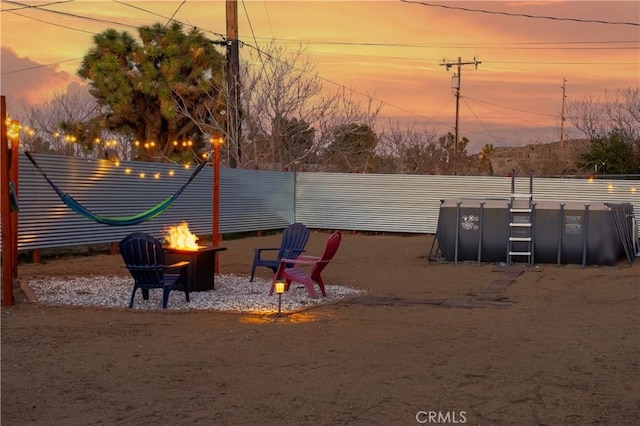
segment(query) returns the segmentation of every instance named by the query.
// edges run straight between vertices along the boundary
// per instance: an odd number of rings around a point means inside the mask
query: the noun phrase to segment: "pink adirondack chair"
[[[281,259],[273,280],[270,292],[270,296],[274,291],[276,282],[285,282],[285,291],[288,291],[291,283],[295,282],[303,284],[311,298],[317,298],[317,294],[313,285],[317,284],[320,289],[322,296],[326,296],[325,286],[321,276],[322,272],[332,259],[337,251],[341,241],[341,235],[340,231],[335,231],[328,239],[323,253],[320,257],[304,255],[300,255],[295,259]]]

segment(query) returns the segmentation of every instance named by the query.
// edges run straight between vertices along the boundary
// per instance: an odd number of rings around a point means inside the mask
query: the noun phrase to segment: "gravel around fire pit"
[[[204,310],[250,312],[278,312],[278,295],[269,295],[271,282],[263,279],[256,278],[251,283],[248,277],[224,274],[217,274],[215,280],[215,290],[190,292],[190,302],[186,301],[183,291],[171,291],[167,310]],[[29,279],[28,286],[34,293],[38,303],[59,305],[93,306],[127,308],[133,287],[133,281],[130,277],[114,276],[93,276],[91,277],[74,277],[62,278],[58,277],[36,278]],[[310,298],[305,288],[301,285],[292,282],[290,289],[282,295],[282,312],[293,311],[342,299],[363,293],[363,291],[339,285],[325,285],[327,296],[323,298],[316,286],[319,297],[315,299]],[[162,308],[162,290],[150,290],[149,301],[143,300],[140,289],[136,293],[133,309],[142,310],[154,310]]]

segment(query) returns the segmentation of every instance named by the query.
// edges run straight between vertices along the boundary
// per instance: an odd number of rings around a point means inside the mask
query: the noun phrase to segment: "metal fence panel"
[[[222,168],[220,172],[220,233],[232,233],[283,228],[296,221],[304,223],[310,228],[413,233],[435,233],[441,200],[459,198],[509,200],[511,192],[511,177],[356,174],[303,172],[297,173]],[[161,237],[167,226],[188,222],[190,230],[197,235],[210,235],[213,224],[213,169],[205,166],[170,208],[156,218],[134,226],[109,226],[96,223],[77,214],[62,203],[56,194],[23,153],[19,161],[19,250],[117,242],[130,232],[139,231]],[[120,217],[143,212],[176,192],[189,178],[193,171],[176,165],[139,162],[123,162],[118,166],[110,161],[38,154],[33,154],[36,160],[49,177],[59,188],[96,213],[108,217]],[[533,201],[631,203],[640,224],[640,180],[634,180],[533,178]],[[529,192],[529,178],[517,177],[515,181],[516,193]]]
[[[63,204],[56,193],[23,153],[19,161],[19,250],[117,242],[131,232],[147,232],[160,238],[168,227],[186,221],[194,234],[211,235],[213,223],[213,168],[205,167],[186,188],[177,200],[162,214],[148,221],[132,226],[110,226],[97,223],[81,216]],[[175,193],[189,178],[194,170],[175,165],[143,162],[122,162],[118,165],[106,160],[84,159],[72,157],[32,154],[35,160],[56,186],[96,214],[111,218],[124,217],[144,212]],[[231,169],[220,169],[220,232],[224,233],[283,228],[294,221],[293,207],[295,174],[272,172],[268,173]]]
[[[436,233],[441,200],[457,198],[505,200],[511,199],[511,177],[358,174],[319,173],[298,173],[296,188],[296,220],[314,228],[393,232]],[[601,180],[542,178],[533,178],[533,199],[563,202],[594,202],[633,203],[636,219],[640,224],[640,180]],[[515,177],[514,188],[516,193],[529,193],[530,178]]]

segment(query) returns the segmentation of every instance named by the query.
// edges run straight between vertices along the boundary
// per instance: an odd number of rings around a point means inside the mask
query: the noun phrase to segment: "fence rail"
[[[411,233],[436,233],[440,201],[453,198],[510,199],[511,177],[404,175],[281,172],[222,168],[220,172],[220,232],[224,234],[283,228],[296,221],[305,223],[309,228]],[[170,208],[156,218],[135,226],[111,226],[98,224],[77,214],[63,204],[55,192],[22,153],[19,160],[19,201],[18,250],[26,250],[117,242],[130,232],[142,230],[160,238],[167,227],[187,221],[191,231],[200,235],[210,235],[213,224],[213,169],[205,167]],[[185,183],[193,171],[176,165],[136,162],[121,162],[118,166],[111,161],[39,154],[32,154],[39,165],[59,188],[96,213],[108,217],[121,217],[143,212],[172,194]],[[533,178],[534,200],[587,203],[592,202],[632,203],[636,220],[640,224],[640,180]],[[516,187],[528,188],[529,177],[517,177]]]

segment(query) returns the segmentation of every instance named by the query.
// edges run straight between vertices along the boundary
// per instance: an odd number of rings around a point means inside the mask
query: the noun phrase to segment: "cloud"
[[[30,107],[47,102],[53,94],[65,92],[70,89],[77,90],[84,85],[79,78],[61,70],[58,64],[47,65],[36,62],[27,57],[20,57],[18,53],[10,47],[2,46],[0,53],[0,66],[2,78],[0,84],[1,93],[6,99],[8,113],[13,116],[19,116]]]

